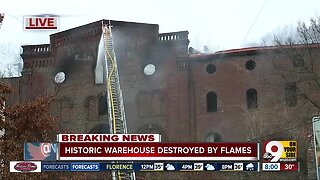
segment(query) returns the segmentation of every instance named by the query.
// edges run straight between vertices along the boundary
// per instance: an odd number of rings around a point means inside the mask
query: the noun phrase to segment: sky
[[[208,0],[115,0],[111,1],[107,0],[102,1],[98,0],[82,1],[68,0],[0,0],[0,12],[5,13],[5,18],[0,31],[0,44],[9,44],[19,50],[20,45],[40,44],[49,43],[49,35],[58,32],[103,19],[158,24],[160,29],[160,33],[189,30],[189,34],[190,46],[194,47],[200,50],[206,45],[213,50],[222,50],[245,47],[253,43],[259,42],[263,36],[285,26],[294,26],[298,20],[307,21],[312,17],[320,14],[320,0]],[[39,31],[33,32],[23,30],[23,16],[28,15],[37,15],[40,14],[51,14],[60,15],[60,27],[59,31]],[[0,64],[12,60],[0,58]]]

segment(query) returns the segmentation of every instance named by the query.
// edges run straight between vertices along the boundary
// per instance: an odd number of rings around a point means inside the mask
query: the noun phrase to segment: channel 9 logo
[[[265,162],[270,162],[289,161],[296,161],[298,152],[297,141],[265,141],[267,142],[263,142],[263,152],[262,150],[263,160]]]
[[[50,161],[54,161],[56,160],[57,152],[57,144],[55,143],[45,143],[34,142],[30,143],[25,143],[24,146],[24,160],[33,160]]]

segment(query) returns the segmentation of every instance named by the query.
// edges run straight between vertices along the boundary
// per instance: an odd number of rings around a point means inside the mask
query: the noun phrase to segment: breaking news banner
[[[31,172],[41,172],[41,161],[10,161],[10,172],[24,172],[22,173]]]
[[[79,143],[60,143],[59,145],[59,160],[109,160],[124,161],[128,160],[132,161],[137,160],[146,160],[150,161],[155,160],[162,160],[183,161],[188,160],[193,161],[197,160],[216,161],[259,161],[258,151],[259,143],[173,143],[135,142],[125,143],[121,142],[117,143]]]
[[[56,161],[57,159],[57,143],[46,143],[34,142],[30,142],[28,143],[24,143],[24,160],[37,161]]]
[[[297,141],[291,140],[289,141],[267,141],[262,143],[262,162],[263,160],[262,166],[262,170],[265,171],[299,171],[299,162],[295,162],[297,161],[298,150]]]
[[[56,141],[61,142],[108,142],[161,142],[161,135],[159,134],[59,134]]]

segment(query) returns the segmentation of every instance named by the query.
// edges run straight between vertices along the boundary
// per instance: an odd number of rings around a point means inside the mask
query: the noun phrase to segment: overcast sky
[[[0,43],[31,44],[49,43],[49,35],[58,31],[32,32],[27,32],[23,30],[23,15],[51,14],[61,15],[60,20],[60,30],[64,30],[102,19],[110,19],[115,20],[137,22],[159,24],[160,32],[169,32],[185,30],[189,30],[190,45],[199,49],[206,45],[216,50],[238,48],[243,47],[250,43],[259,41],[261,37],[286,25],[295,25],[299,19],[306,21],[320,13],[320,0],[211,0],[108,0],[91,0],[87,1],[65,0],[0,0],[0,11],[6,14],[0,33]]]

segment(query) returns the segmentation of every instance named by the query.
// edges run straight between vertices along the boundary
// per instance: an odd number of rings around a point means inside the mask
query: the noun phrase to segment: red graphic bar
[[[59,29],[56,27],[25,27],[25,29]]]
[[[254,161],[258,160],[258,143],[152,143],[144,142],[142,143],[60,143],[60,160],[217,160],[234,161],[239,160]]]
[[[280,171],[299,171],[299,163],[297,162],[281,162],[280,165]]]

